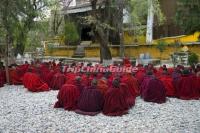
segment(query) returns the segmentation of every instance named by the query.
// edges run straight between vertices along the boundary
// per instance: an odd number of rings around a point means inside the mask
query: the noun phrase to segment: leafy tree
[[[178,0],[177,3],[177,9],[176,18],[176,22],[181,28],[185,33],[193,33],[197,31],[200,31],[200,1],[198,0]]]
[[[9,52],[8,52],[11,46],[15,43],[15,45],[17,53],[23,54],[27,37],[27,34],[34,25],[34,21],[41,13],[43,9],[46,5],[47,0],[17,0],[13,1],[9,0],[1,0],[0,3],[0,18],[1,28],[5,31],[3,35],[1,36],[5,39],[6,47],[5,53],[6,73],[7,81],[9,84],[8,67],[8,62]]]
[[[198,63],[198,59],[199,59],[197,54],[193,53],[189,56],[188,61],[189,65],[192,65],[190,66],[195,65]]]
[[[166,43],[163,41],[159,41],[157,45],[157,49],[159,50],[160,54],[160,64],[161,66],[162,55],[164,51],[166,48]]]
[[[41,20],[43,21],[39,21],[35,22],[35,28],[31,29],[28,33],[27,38],[25,49],[25,51],[35,51],[37,47],[41,47],[41,41],[43,41],[47,39],[50,35],[49,34],[49,21],[47,20]]]
[[[128,5],[128,9],[130,13],[130,22],[131,24],[134,28],[134,33],[136,36],[139,35],[143,35],[146,31],[142,26],[147,24],[148,7],[148,0],[129,0]],[[153,0],[154,14],[157,19],[156,24],[154,21],[154,25],[162,25],[164,23],[165,19],[165,17],[161,10],[160,5],[160,4],[159,0]]]
[[[90,16],[86,18],[87,23],[91,25],[92,26],[92,30],[96,39],[99,41],[100,45],[100,52],[101,62],[103,62],[105,60],[111,60],[112,58],[112,56],[110,50],[108,46],[109,42],[109,35],[111,30],[114,31],[118,32],[120,39],[121,44],[120,47],[121,48],[120,53],[122,57],[123,55],[123,46],[122,42],[123,34],[123,11],[125,4],[125,0],[105,0],[100,4],[99,5],[98,0],[90,0],[90,2],[92,6],[92,12]],[[103,6],[103,11],[102,9]],[[97,4],[98,2],[98,6]]]
[[[79,39],[79,35],[76,27],[74,23],[69,21],[67,21],[65,22],[64,33],[64,37],[65,43],[69,45],[69,44],[74,43],[76,43]]]

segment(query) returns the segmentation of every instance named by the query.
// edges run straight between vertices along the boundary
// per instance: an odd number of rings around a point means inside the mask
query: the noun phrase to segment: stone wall
[[[156,45],[139,45],[135,46],[131,45],[127,45],[126,47],[125,45],[125,54],[126,56],[138,58],[142,53],[149,53],[152,58],[158,58],[160,57],[160,53],[158,49],[157,50]],[[46,49],[45,51],[45,55],[48,56],[62,56],[71,57],[74,53],[75,49],[76,51],[76,46],[72,47],[60,47],[54,48],[51,52]],[[85,47],[85,56],[88,57],[99,57],[100,53],[99,52],[99,46],[87,46],[89,47]],[[162,58],[165,59],[170,59],[172,53],[176,51],[176,49],[173,45],[168,45],[163,53]],[[195,53],[199,55],[200,57],[200,45],[198,44],[196,45],[188,45],[188,47],[190,51]],[[119,46],[110,46],[110,49],[113,57],[119,57]],[[180,48],[178,49],[177,50],[179,51],[182,49]]]

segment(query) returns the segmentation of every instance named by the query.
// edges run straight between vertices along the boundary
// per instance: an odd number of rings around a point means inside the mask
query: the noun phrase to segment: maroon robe
[[[0,87],[3,87],[5,82],[4,71],[2,70],[0,70]]]
[[[18,74],[16,69],[11,68],[10,70],[9,68],[9,71],[10,83],[14,85],[21,85],[22,83],[22,78],[24,78],[19,75]]]
[[[124,92],[121,88],[117,88],[113,87],[111,88],[106,92],[105,97],[105,101],[103,109],[103,114],[110,116],[121,116],[128,113],[129,105],[126,98],[124,94]]]
[[[166,91],[166,95],[170,97],[175,97],[175,89],[173,84],[173,80],[171,76],[167,75],[162,75],[162,77],[161,75],[159,79],[163,82],[163,83],[165,87]]]
[[[100,113],[100,112],[103,108],[104,99],[103,94],[95,87],[91,86],[89,87],[84,89],[80,97],[80,99],[78,103],[78,109],[80,109],[75,111],[75,112],[80,114],[87,115],[95,115],[99,113]]]
[[[62,89],[61,88],[63,84],[64,86],[66,79],[65,75],[58,72],[59,73],[56,73],[53,77],[50,85],[51,89],[56,90]]]
[[[197,77],[193,75],[185,75],[181,76],[181,77],[177,84],[176,93],[177,97],[181,99],[186,100],[197,99],[197,101],[200,97],[199,90],[199,82]]]
[[[121,82],[127,84],[128,88],[129,91],[132,96],[135,97],[139,95],[140,94],[139,89],[139,83],[137,79],[129,74],[126,75],[125,74],[121,80]]]
[[[151,76],[146,76],[141,85],[141,96],[144,100],[145,101],[149,102],[162,103],[166,102],[166,91],[164,86],[162,82],[159,80]]]

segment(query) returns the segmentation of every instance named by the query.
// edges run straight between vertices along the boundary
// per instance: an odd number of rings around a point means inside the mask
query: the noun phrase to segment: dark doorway
[[[91,41],[92,40],[92,36],[90,35],[91,29],[90,27],[83,27],[81,31],[81,40],[84,41]]]

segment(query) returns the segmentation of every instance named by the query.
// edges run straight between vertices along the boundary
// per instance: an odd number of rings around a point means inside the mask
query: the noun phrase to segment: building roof
[[[83,12],[91,11],[92,10],[91,3],[90,2],[86,2],[86,3],[79,4],[75,6],[69,7],[64,7],[61,12],[63,13],[61,14],[71,14]],[[98,7],[99,6],[101,2],[98,2],[97,5],[97,9]]]

